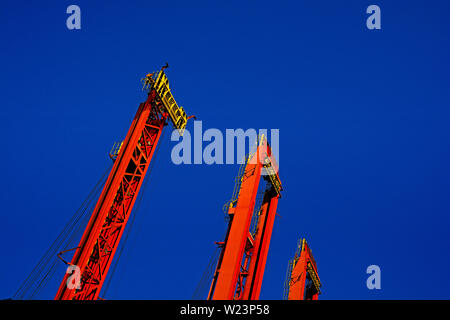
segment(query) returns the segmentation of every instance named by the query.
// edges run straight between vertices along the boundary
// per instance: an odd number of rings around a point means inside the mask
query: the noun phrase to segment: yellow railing
[[[153,87],[158,94],[164,107],[168,113],[171,120],[175,128],[179,130],[181,136],[182,135],[187,123],[187,117],[186,113],[182,107],[178,106],[170,90],[168,78],[162,69],[158,74]]]
[[[269,158],[268,158],[265,160],[269,159],[269,161],[264,164],[263,166],[265,169],[270,182],[274,188],[275,192],[276,190],[277,195],[281,196],[281,192],[282,188],[281,182],[278,175],[274,169],[271,163]]]

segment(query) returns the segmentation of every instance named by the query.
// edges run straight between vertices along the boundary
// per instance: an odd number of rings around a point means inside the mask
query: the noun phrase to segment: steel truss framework
[[[71,275],[66,274],[54,299],[93,300],[97,299],[112,261],[122,235],[155,150],[163,128],[169,115],[165,111],[157,94],[154,90],[150,90],[147,100],[140,105],[126,137],[114,163],[113,167],[82,237],[70,264],[80,267],[81,280],[79,289],[68,289],[67,281]]]

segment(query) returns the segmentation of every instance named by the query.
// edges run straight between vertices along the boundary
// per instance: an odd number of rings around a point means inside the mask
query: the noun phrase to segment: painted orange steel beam
[[[272,197],[262,206],[261,215],[260,215],[252,253],[252,259],[249,268],[249,273],[247,281],[249,283],[245,287],[243,298],[243,300],[258,300],[260,294],[262,283],[269,247],[278,201],[278,197]]]
[[[123,143],[120,148],[111,171],[78,246],[69,265],[79,267],[80,281],[78,289],[67,284],[68,280],[74,278],[69,273],[65,276],[54,299],[74,300],[94,300],[98,297],[128,220],[159,140],[163,129],[169,117],[181,135],[186,123],[186,115],[183,109],[177,105],[171,94],[168,81],[163,71],[167,65],[157,74],[148,74],[144,80],[144,87],[149,89],[147,100],[141,103]]]
[[[122,235],[146,173],[168,115],[160,112],[156,98],[156,93],[151,91],[146,102],[141,104],[133,121],[109,176],[70,264],[79,267],[81,278],[81,289],[69,289],[66,283],[69,275],[65,276],[56,295],[55,299],[63,299],[92,300],[97,299]]]
[[[286,288],[288,291],[287,300],[318,300],[318,296],[320,293],[321,282],[317,270],[317,266],[311,251],[305,239],[303,239],[299,248],[300,252],[291,260],[292,266],[291,272],[288,272],[288,277],[287,282],[288,288]]]
[[[219,244],[222,249],[207,299],[222,300],[237,300],[258,299],[265,267],[278,200],[280,196],[281,186],[278,174],[278,168],[276,162],[271,153],[271,149],[265,138],[262,138],[254,154],[249,157],[242,177],[238,199],[230,206],[228,214],[230,218],[226,237],[224,242]],[[274,182],[264,193],[263,202],[256,217],[257,221],[255,231],[250,230],[259,185],[262,178],[267,180],[269,184]]]

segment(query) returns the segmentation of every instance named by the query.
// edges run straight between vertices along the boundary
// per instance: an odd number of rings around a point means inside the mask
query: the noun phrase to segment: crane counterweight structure
[[[98,298],[115,253],[133,207],[164,127],[169,119],[182,136],[188,118],[183,108],[178,106],[170,90],[168,79],[164,72],[167,65],[156,73],[149,74],[143,79],[144,88],[148,90],[147,100],[140,105],[124,141],[120,144],[115,145],[109,156],[115,161],[113,166],[81,239],[69,265],[78,267],[81,276],[79,285],[73,288],[67,285],[70,274],[65,275],[57,293],[54,299],[75,300],[94,300]]]
[[[278,173],[278,167],[266,138],[262,136],[254,153],[249,155],[242,175],[239,179],[238,195],[236,200],[232,199],[227,210],[229,220],[227,233],[224,241],[217,244],[222,248],[213,278],[207,300],[257,300],[259,297],[277,206],[281,193],[282,188]],[[259,184],[264,179],[267,184],[263,191],[261,205],[255,207]]]
[[[305,239],[300,239],[298,243],[297,250],[294,258],[289,261],[287,271],[283,298],[286,300],[318,300],[318,296],[321,292],[320,288],[322,285],[319,276],[318,277],[317,265],[313,256],[312,252]]]

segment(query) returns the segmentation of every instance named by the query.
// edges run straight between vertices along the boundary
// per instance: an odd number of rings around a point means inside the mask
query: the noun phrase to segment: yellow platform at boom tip
[[[154,74],[148,74],[144,80],[144,87],[148,88],[148,87],[152,86],[159,96],[163,105],[164,109],[168,112],[170,118],[174,126],[179,132],[182,137],[187,121],[187,117],[186,113],[182,107],[178,106],[170,90],[168,78],[162,69],[157,75],[155,80]]]

